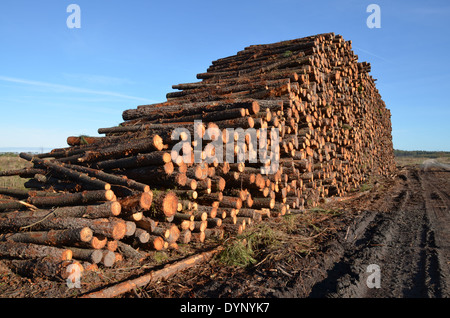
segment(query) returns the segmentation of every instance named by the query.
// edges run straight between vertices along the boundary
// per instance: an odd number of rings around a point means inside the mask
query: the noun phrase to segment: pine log
[[[147,231],[152,233],[155,229],[157,226],[159,222],[152,219],[149,217],[145,216],[140,220],[135,222],[136,226]]]
[[[128,196],[124,198],[118,198],[118,202],[121,206],[122,212],[126,215],[130,215],[137,212],[144,211],[148,211],[152,205],[153,199],[153,191],[146,191],[148,192],[143,192]]]
[[[126,236],[128,237],[134,235],[136,231],[137,227],[136,222],[129,221],[125,221],[126,227],[125,237]]]
[[[12,269],[15,273],[25,277],[35,278],[39,277],[40,278],[45,277],[46,279],[53,280],[57,281],[66,280],[75,272],[82,273],[84,270],[83,266],[78,262],[73,260],[62,261],[58,261],[49,259],[26,259],[22,260],[13,260],[7,261],[8,267]],[[73,280],[72,283],[76,283]]]
[[[114,192],[110,190],[95,190],[93,191],[85,191],[77,193],[72,193],[62,194],[57,196],[47,197],[30,197],[25,201],[37,207],[60,206],[78,205],[85,204],[103,202],[108,201],[112,201],[114,198]]]
[[[17,198],[22,199],[26,198],[30,196],[30,191],[25,189],[21,189],[4,187],[0,187],[0,194],[1,194]]]
[[[207,221],[194,221],[194,229],[193,227],[192,232],[204,232],[208,225]]]
[[[13,170],[0,171],[0,177],[7,176],[19,176],[22,178],[31,178],[36,174],[45,174],[47,170],[39,168],[33,168],[35,167],[31,168],[25,168]]]
[[[150,235],[147,231],[140,228],[136,228],[136,230],[134,234],[134,237],[139,240],[140,243],[146,243],[149,241],[150,237]]]
[[[21,228],[30,228],[37,231],[41,230],[60,229],[69,229],[87,227],[91,229],[96,234],[104,235],[104,236],[119,240],[119,239],[123,238],[126,232],[126,225],[125,221],[117,218],[91,219],[68,217],[50,217],[46,218],[34,217],[23,217],[19,218],[9,219],[0,218],[0,229],[4,231],[13,230],[17,230]]]
[[[97,144],[102,142],[106,139],[104,137],[100,137],[82,136],[77,137],[75,136],[69,136],[66,141],[68,145],[73,146],[88,145]]]
[[[84,152],[86,153],[77,159],[80,162],[84,162],[103,161],[109,159],[128,156],[133,155],[139,153],[147,152],[155,150],[160,151],[163,149],[163,142],[161,136],[157,135],[152,136],[123,143],[117,145],[99,149],[95,151],[93,150]]]
[[[97,264],[101,262],[103,255],[103,251],[99,249],[88,249],[82,248],[70,247],[70,252],[71,250],[74,259],[82,261],[86,261],[92,263]]]
[[[160,191],[155,191],[153,199],[153,208],[152,213],[158,215],[163,215],[167,217],[172,217],[177,212],[178,204],[178,198],[174,192],[170,191],[166,192]]]
[[[154,182],[160,181],[165,182],[174,172],[174,167],[172,162],[168,162],[161,166],[158,165],[154,166],[148,166],[137,168],[128,169],[122,172],[128,178],[139,181],[145,183],[154,184]]]
[[[102,252],[102,258],[100,262],[102,264],[107,267],[112,267],[114,264],[116,260],[116,256],[114,252],[107,250],[101,250]]]
[[[163,250],[165,247],[165,243],[166,243],[162,237],[160,236],[154,235],[150,235],[149,241],[147,243],[139,245],[144,249],[147,250],[158,250],[156,251]]]
[[[122,255],[124,255],[126,259],[142,260],[145,256],[144,254],[138,251],[128,244],[127,244],[122,241],[118,241],[118,249]]]
[[[83,296],[83,298],[112,298],[132,290],[133,288],[145,286],[151,283],[166,279],[179,272],[185,269],[206,261],[210,259],[222,249],[217,247],[216,249],[192,256],[188,257],[188,258],[169,265],[160,270],[149,273],[134,279],[123,282],[106,288],[102,290],[90,293]]]
[[[237,197],[227,196],[223,196],[222,200],[220,202],[220,207],[225,207],[239,209],[242,207],[242,202],[241,198]]]
[[[50,246],[40,245],[28,243],[24,243],[9,241],[0,242],[0,257],[8,257],[24,259],[33,258],[47,258],[63,261],[72,259],[72,254],[71,250]]]
[[[55,230],[36,232],[26,232],[6,234],[0,234],[0,241],[11,241],[25,243],[29,243],[47,245],[55,246],[68,245],[79,242],[88,242],[92,240],[93,234],[92,230],[87,227],[82,228],[77,228],[62,230]]]
[[[56,172],[61,173],[70,178],[74,180],[79,181],[92,187],[99,189],[106,190],[110,190],[111,187],[110,184],[101,180],[91,177],[85,173],[81,173],[65,166],[61,163],[52,162],[37,158],[29,154],[25,153],[20,153],[20,157],[29,161],[46,167]]]
[[[113,216],[118,216],[121,212],[121,206],[119,202],[115,201],[110,201],[105,203],[94,205],[69,206],[65,207],[58,207],[52,210],[46,209],[23,211],[6,212],[1,214],[0,216],[8,218],[25,217],[37,217],[43,218],[50,214],[55,217],[80,217],[92,219],[101,218],[107,218]]]
[[[189,116],[205,112],[212,112],[236,108],[243,108],[248,109],[255,113],[259,110],[259,106],[256,101],[248,100],[243,100],[234,102],[226,101],[191,103],[183,103],[178,105],[164,106],[164,113],[157,107],[152,107],[152,105],[145,106],[141,106],[136,109],[125,110],[122,115],[124,120],[130,120],[138,118],[144,118],[151,120],[176,117],[181,118],[181,116]]]
[[[116,159],[107,160],[98,162],[94,166],[98,169],[108,170],[120,168],[121,169],[135,168],[138,167],[156,165],[163,165],[167,163],[172,161],[171,154],[165,151],[155,151],[143,154],[139,154],[135,156]]]
[[[94,235],[96,236],[93,236],[90,242],[86,242],[80,241],[81,242],[72,243],[71,246],[75,247],[91,249],[101,249],[105,248],[108,242],[108,241],[107,237],[99,235]]]
[[[108,182],[109,184],[113,184],[125,186],[131,189],[146,192],[150,191],[150,187],[148,185],[140,183],[134,180],[128,178],[124,176],[120,176],[107,173],[100,170],[90,168],[82,166],[74,165],[67,164],[66,167],[70,168],[70,169],[82,172],[105,182]]]
[[[205,221],[207,221],[207,227],[209,228],[220,227],[222,224],[222,219],[220,218],[209,218]]]
[[[205,193],[197,197],[196,202],[200,203],[201,204],[210,204],[217,201],[221,202],[223,198],[224,197],[222,192],[213,192],[215,193],[211,193],[207,194]]]

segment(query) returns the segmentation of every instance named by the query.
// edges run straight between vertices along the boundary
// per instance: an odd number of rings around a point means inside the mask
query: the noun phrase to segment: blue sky
[[[144,104],[164,101],[173,84],[198,81],[195,74],[204,72],[213,60],[234,54],[249,45],[269,43],[328,32],[340,34],[347,40],[352,40],[354,50],[360,61],[369,61],[381,95],[392,114],[394,148],[406,150],[450,150],[450,97],[450,65],[448,56],[450,51],[450,1],[349,1],[252,0],[205,1],[69,0],[1,0],[0,5],[0,149],[12,147],[38,147],[49,148],[64,147],[68,136],[84,134],[96,136],[98,128],[114,126],[122,122],[121,114],[125,110]],[[373,2],[381,7],[381,29],[368,29],[366,7]],[[73,3],[81,7],[81,29],[69,29],[66,24],[68,6]]]

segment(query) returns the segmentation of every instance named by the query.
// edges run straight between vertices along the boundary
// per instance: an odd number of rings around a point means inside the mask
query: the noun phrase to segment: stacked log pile
[[[351,49],[351,42],[332,32],[299,39],[264,45],[252,45],[232,56],[215,60],[205,73],[197,74],[198,82],[174,85],[165,102],[137,107],[123,111],[123,123],[116,127],[99,128],[100,137],[67,137],[68,147],[37,155],[21,154],[22,158],[34,163],[32,168],[4,172],[0,175],[18,175],[29,179],[26,190],[1,189],[0,214],[0,257],[15,259],[11,264],[17,268],[29,268],[32,258],[37,269],[43,256],[55,263],[73,260],[108,266],[123,258],[144,259],[146,251],[178,248],[176,244],[221,239],[226,233],[241,233],[250,223],[315,206],[321,198],[343,195],[358,188],[372,176],[392,174],[395,168],[391,132],[390,112],[386,107],[370,74],[370,63],[360,63]],[[231,156],[218,156],[214,145],[231,146]],[[248,132],[253,128],[256,135],[238,135],[240,127]],[[260,143],[268,146],[266,152],[259,152]]]

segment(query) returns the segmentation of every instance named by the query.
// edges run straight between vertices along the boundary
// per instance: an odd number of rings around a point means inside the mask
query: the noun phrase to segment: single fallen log
[[[0,242],[0,257],[8,257],[24,259],[35,258],[49,258],[62,261],[72,259],[72,252],[70,249],[66,249],[50,246],[40,245],[28,243],[23,243],[8,241]]]
[[[155,135],[141,139],[134,140],[122,143],[112,146],[95,150],[86,151],[83,155],[77,158],[77,162],[86,162],[103,161],[108,159],[124,157],[137,154],[138,153],[150,152],[155,150],[159,151],[163,150],[164,145],[163,140],[159,135]]]
[[[83,295],[82,298],[113,298],[132,290],[132,289],[141,287],[170,277],[177,273],[193,266],[209,260],[224,248],[220,246],[215,249],[198,254],[166,266],[163,269],[151,272],[134,279],[123,282],[106,288],[101,290]]]
[[[142,243],[139,244],[143,249],[148,250],[158,250],[156,251],[162,250],[168,246],[168,242],[164,242],[166,241],[160,236],[151,234],[147,243],[142,244]]]
[[[149,232],[153,232],[157,226],[159,222],[150,218],[151,217],[143,216],[144,217],[140,220],[135,222],[136,226],[145,230]]]
[[[43,209],[24,211],[19,211],[7,212],[0,214],[0,217],[12,218],[21,217],[30,217],[43,218],[50,214],[54,217],[74,217],[94,219],[99,218],[107,218],[113,216],[118,216],[121,212],[121,206],[119,202],[115,201],[111,201],[100,204],[94,205],[69,206],[65,207],[59,207],[52,209]]]
[[[102,264],[107,267],[109,267],[113,266],[116,261],[116,255],[114,252],[107,250],[102,250],[102,258],[100,262]]]
[[[124,214],[129,215],[141,211],[148,211],[152,205],[153,199],[153,194],[152,190],[147,192],[139,193],[122,198],[119,198],[118,201]]]
[[[89,249],[81,248],[71,247],[69,248],[72,253],[74,259],[82,261],[86,261],[91,263],[96,264],[100,263],[103,257],[103,251],[99,249]]]
[[[8,267],[12,269],[13,272],[22,276],[31,278],[42,277],[52,280],[60,281],[62,280],[69,280],[72,275],[74,279],[77,277],[77,273],[81,274],[84,270],[83,266],[78,262],[74,260],[56,261],[43,258],[45,259],[36,259],[14,260],[5,261]],[[72,284],[77,282],[71,280]]]
[[[138,251],[128,244],[122,241],[118,241],[118,249],[123,256],[125,256],[125,258],[132,259],[140,261],[141,260],[145,257],[145,254],[142,253]]]
[[[55,196],[47,197],[31,197],[26,200],[26,202],[33,205],[37,207],[60,206],[78,205],[85,204],[103,202],[108,201],[112,201],[115,196],[113,191],[109,190],[96,190],[92,191],[86,191],[75,193],[67,193]]]
[[[24,217],[22,218],[12,218],[8,219],[4,218],[0,218],[0,229],[3,231],[14,231],[19,229],[30,228],[37,231],[56,229],[69,229],[87,227],[91,229],[96,234],[103,235],[119,241],[125,236],[126,230],[126,225],[125,221],[117,218],[91,219],[67,217],[58,218],[52,217],[44,218],[30,217],[28,218]]]
[[[31,178],[36,174],[45,174],[46,170],[45,169],[35,168],[23,168],[21,169],[1,171],[0,172],[0,177],[7,176],[19,176],[23,178]]]
[[[2,234],[0,236],[0,241],[10,241],[24,243],[29,243],[47,245],[56,246],[67,245],[71,245],[75,243],[82,242],[89,242],[93,237],[93,231],[87,227],[82,228],[77,228],[62,230],[55,230],[36,232],[25,232]]]
[[[143,154],[139,154],[135,156],[116,159],[107,160],[98,162],[94,165],[98,169],[102,169],[107,170],[120,168],[121,169],[135,168],[138,167],[156,165],[163,165],[172,161],[171,155],[169,152],[161,151],[154,151],[152,152]]]

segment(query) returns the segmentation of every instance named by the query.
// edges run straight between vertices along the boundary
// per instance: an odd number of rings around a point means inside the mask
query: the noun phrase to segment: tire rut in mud
[[[430,221],[430,214],[434,211],[430,203],[429,189],[438,190],[425,183],[422,170],[412,169],[407,170],[402,179],[401,185],[393,195],[386,194],[380,201],[379,208],[376,212],[366,211],[361,219],[349,232],[345,240],[341,242],[344,248],[342,256],[328,272],[326,278],[314,286],[309,297],[393,297],[397,298],[432,297],[448,297],[446,282],[449,273],[445,267],[448,254],[448,246],[436,246],[435,229],[441,231],[446,229],[436,227],[436,222]],[[379,288],[374,288],[366,281],[373,278],[373,272],[368,270],[373,263],[380,269],[379,276]],[[444,201],[445,195],[438,192],[434,194]]]

